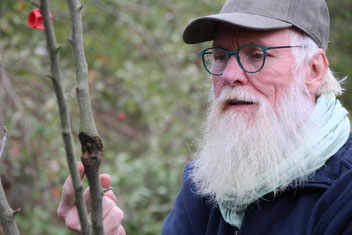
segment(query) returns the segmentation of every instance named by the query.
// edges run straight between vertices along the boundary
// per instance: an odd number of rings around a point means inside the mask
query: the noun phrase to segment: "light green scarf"
[[[308,127],[318,120],[315,118],[318,117],[322,128],[318,135],[314,135],[309,140],[305,146],[301,146],[297,151],[299,151],[305,155],[304,161],[306,161],[311,173],[313,173],[324,165],[326,161],[338,151],[346,142],[349,136],[350,130],[350,122],[348,118],[348,113],[336,98],[334,94],[331,93],[325,94],[319,97],[316,104],[313,117],[307,124]],[[221,213],[225,221],[235,227],[240,228],[246,209],[245,207],[240,209],[231,207],[231,197],[228,197],[225,202],[219,204]],[[257,198],[250,202],[244,202],[244,204],[248,204],[271,192],[268,188],[263,187]],[[290,164],[285,162],[281,167],[283,173],[287,173],[294,169]],[[312,149],[319,152],[312,153]],[[263,175],[264,179],[267,175]]]

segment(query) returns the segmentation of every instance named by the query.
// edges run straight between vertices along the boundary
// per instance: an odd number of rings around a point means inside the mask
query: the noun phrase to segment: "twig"
[[[7,134],[8,132],[6,128],[6,126],[3,127],[4,134],[1,147],[0,152],[0,160],[2,157],[3,153],[7,138]]]
[[[70,121],[69,116],[69,111],[61,81],[61,73],[59,63],[59,57],[58,53],[60,48],[57,44],[54,30],[50,20],[49,13],[49,8],[47,0],[42,0],[40,3],[41,12],[42,12],[48,51],[50,57],[51,73],[48,77],[52,80],[59,108],[63,139],[64,141],[67,161],[72,179],[74,189],[75,201],[79,216],[82,230],[82,234],[86,235],[91,233],[91,227],[86,207],[84,202],[82,185],[77,167],[76,161],[74,153],[74,148],[73,139]]]
[[[79,0],[67,0],[71,24],[71,36],[69,40],[73,51],[73,58],[75,66],[76,78],[77,85],[76,92],[80,114],[80,131],[79,138],[82,148],[82,155],[81,159],[85,169],[90,189],[91,205],[91,219],[94,232],[97,235],[104,234],[102,210],[102,197],[99,176],[99,167],[102,160],[103,146],[94,122],[90,100],[88,81],[88,68],[84,52],[82,26],[82,6]]]
[[[97,118],[107,125],[111,128],[117,129],[117,131],[119,131],[128,136],[134,138],[138,140],[143,140],[143,136],[135,129],[128,125],[121,122],[117,122],[112,116],[107,113],[106,113],[100,112],[102,113],[97,114]]]
[[[34,1],[31,0],[30,2],[33,6],[38,7],[39,7],[39,6],[38,2]]]
[[[0,178],[0,221],[3,228],[5,234],[8,235],[18,235],[20,234],[17,227],[15,220],[15,216],[19,211],[21,209],[13,210],[12,210],[7,201],[5,193],[3,189],[2,183]],[[5,126],[4,128],[4,136],[3,138],[2,145],[0,153],[0,158],[1,158],[5,144],[6,144],[7,136],[7,130]]]
[[[22,114],[24,113],[24,109],[20,102],[18,98],[19,97],[16,92],[12,85],[10,80],[7,74],[3,59],[4,52],[0,50],[0,79],[1,79],[5,89],[7,92],[9,96],[14,103],[16,107]]]

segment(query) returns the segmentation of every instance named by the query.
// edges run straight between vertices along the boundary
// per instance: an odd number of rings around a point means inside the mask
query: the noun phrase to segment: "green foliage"
[[[328,52],[328,56],[332,67],[339,77],[349,76],[344,85],[346,91],[344,96],[342,97],[342,101],[349,110],[352,110],[352,97],[349,92],[352,88],[352,83],[350,81],[352,74],[352,29],[349,22],[352,22],[352,1],[332,0],[327,2],[330,10],[331,24],[330,41]]]
[[[88,0],[83,2],[84,40],[88,65],[92,102],[98,129],[104,142],[104,161],[100,171],[111,174],[114,191],[118,197],[118,204],[125,212],[124,225],[128,234],[159,234],[164,219],[171,208],[181,185],[183,168],[195,149],[195,137],[199,135],[208,96],[209,82],[197,54],[205,45],[185,45],[182,41],[182,32],[188,21],[198,16],[217,12],[224,2],[219,0],[106,0],[102,1]],[[8,193],[13,208],[21,207],[22,211],[16,218],[22,234],[70,234],[56,215],[62,185],[68,174],[56,102],[51,82],[46,76],[50,71],[44,32],[27,28],[27,16],[34,7],[29,1],[17,1],[3,0],[0,4],[0,56],[7,77],[0,76],[0,125],[6,125],[9,130],[9,139],[0,169],[3,177],[8,179]],[[328,53],[331,64],[340,77],[351,74],[352,29],[348,25],[352,18],[352,4],[341,0],[329,1],[332,16],[331,41]],[[74,93],[75,84],[71,48],[66,41],[70,32],[66,1],[50,1],[57,41],[64,46],[60,52],[62,73],[72,116],[72,128],[76,137],[79,124],[77,106]],[[342,98],[348,109],[352,104],[352,96],[346,94]],[[75,138],[77,160],[81,151]],[[350,89],[351,83],[347,79],[345,88]],[[126,119],[119,117],[119,112],[127,115]]]

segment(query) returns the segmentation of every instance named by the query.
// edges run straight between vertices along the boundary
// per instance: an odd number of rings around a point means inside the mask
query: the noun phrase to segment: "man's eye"
[[[221,61],[225,61],[227,59],[226,56],[227,55],[221,54],[214,54],[214,60]]]
[[[250,58],[256,60],[262,60],[263,58],[263,54],[259,52],[255,52],[255,53],[250,54]]]

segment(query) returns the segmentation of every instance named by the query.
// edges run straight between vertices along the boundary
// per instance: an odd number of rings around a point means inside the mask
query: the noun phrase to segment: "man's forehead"
[[[231,43],[238,44],[244,43],[247,44],[257,44],[265,46],[272,46],[284,43],[289,43],[291,35],[294,30],[290,28],[285,29],[273,30],[265,30],[267,31],[249,29],[228,24],[219,24],[216,30],[215,37],[213,43],[214,46],[219,46],[222,44],[227,44]]]

